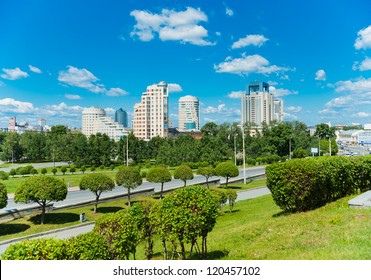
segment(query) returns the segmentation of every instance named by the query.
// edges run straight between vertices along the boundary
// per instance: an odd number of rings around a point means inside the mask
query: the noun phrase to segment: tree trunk
[[[96,193],[96,198],[94,206],[94,214],[96,214],[99,201],[99,198],[101,193]]]
[[[131,206],[130,197],[130,188],[128,188],[128,206],[130,207]]]
[[[164,182],[162,182],[161,186],[160,199],[161,201],[162,199],[162,195]]]
[[[167,260],[168,256],[167,251],[166,243],[165,239],[162,239],[163,250],[164,260]]]
[[[229,177],[227,175],[226,180],[226,187],[228,190],[228,181]]]
[[[207,188],[209,189],[209,184],[208,179],[210,178],[206,177]]]
[[[184,182],[184,188],[186,185],[186,179]]]
[[[180,242],[181,248],[182,259],[185,260],[186,259],[185,252],[185,247],[183,242]]]
[[[46,204],[44,201],[41,206],[42,207],[41,220],[41,224],[45,224],[44,223],[46,208]]]

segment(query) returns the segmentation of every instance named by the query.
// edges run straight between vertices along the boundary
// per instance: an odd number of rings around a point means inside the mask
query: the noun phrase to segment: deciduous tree
[[[151,169],[150,169],[147,174],[147,181],[155,183],[161,183],[160,199],[162,199],[163,187],[163,186],[165,182],[169,182],[173,179],[172,178],[171,174],[167,168],[163,167],[156,167]]]
[[[226,180],[226,188],[228,188],[228,180],[232,177],[236,177],[239,175],[239,171],[236,165],[235,165],[231,162],[224,162],[218,164],[215,169],[215,174],[219,176],[224,177]]]
[[[181,165],[176,168],[174,172],[174,179],[179,179],[183,181],[184,182],[184,186],[186,186],[186,181],[188,180],[192,180],[194,177],[192,170],[189,166],[185,165]]]
[[[127,189],[128,193],[128,206],[131,206],[130,197],[130,189],[134,189],[142,184],[142,178],[139,171],[135,168],[130,166],[122,166],[116,174],[116,183],[123,186]]]

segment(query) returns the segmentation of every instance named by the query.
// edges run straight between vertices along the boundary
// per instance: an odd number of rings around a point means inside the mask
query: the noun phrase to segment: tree
[[[189,166],[185,165],[181,165],[176,168],[174,172],[174,179],[179,179],[183,181],[184,182],[184,186],[186,186],[186,181],[188,180],[192,180],[194,177],[192,170]]]
[[[55,201],[55,202],[64,200],[67,195],[67,187],[64,182],[60,180],[53,177],[45,176],[34,176],[27,178],[21,182],[19,187],[16,189],[15,194],[14,201],[17,203],[23,203],[34,202],[38,204],[42,207],[41,224],[45,223],[44,222],[45,212],[46,207],[50,202]]]
[[[226,191],[226,194],[228,201],[230,212],[231,213],[233,209],[235,201],[236,201],[237,197],[237,192],[234,190],[230,189]]]
[[[314,135],[318,136],[322,139],[330,137],[332,138],[336,137],[335,132],[335,127],[331,127],[327,124],[323,123],[316,125],[316,130]]]
[[[13,162],[11,161],[18,162],[23,156],[23,149],[20,143],[21,139],[20,135],[18,133],[14,132],[9,132],[5,138],[1,146],[2,152],[2,159],[5,161]]]
[[[33,168],[34,169],[31,169],[30,173],[33,175],[39,174],[38,173],[37,169]]]
[[[209,166],[205,167],[199,167],[197,171],[197,174],[204,176],[206,180],[207,186],[209,189],[209,181],[208,183],[209,178],[215,175],[215,172],[213,167]]]
[[[239,171],[237,167],[231,162],[225,162],[218,164],[215,169],[215,174],[219,176],[224,177],[226,180],[226,188],[228,188],[228,182],[229,178],[238,176],[239,175]]]
[[[70,172],[72,175],[75,171],[76,173],[76,169],[74,165],[73,164],[70,168]]]
[[[9,175],[13,177],[13,179],[16,174],[17,174],[16,169],[12,169],[9,171]]]
[[[163,187],[163,186],[165,182],[169,182],[173,179],[172,178],[171,174],[167,168],[163,167],[155,167],[151,169],[150,169],[147,174],[147,181],[155,183],[161,183],[160,199],[162,199]]]
[[[104,174],[99,173],[95,173],[93,174],[88,174],[83,176],[80,182],[79,187],[80,185],[80,190],[89,190],[94,193],[96,197],[95,202],[94,209],[94,213],[96,213],[100,195],[104,192],[107,191],[111,191],[115,186],[114,182],[111,178]]]
[[[128,193],[128,206],[131,206],[130,199],[130,189],[134,189],[142,184],[142,178],[139,171],[135,168],[130,166],[121,166],[116,174],[116,182],[118,185],[122,185],[127,189]]]
[[[61,168],[61,172],[62,172],[64,176],[67,171],[67,167],[66,166],[62,166]]]
[[[47,169],[46,168],[42,168],[41,172],[44,176],[47,172]]]
[[[5,186],[1,183],[0,184],[0,209],[1,209],[7,206],[7,199],[8,199],[7,195],[7,191]]]
[[[83,174],[84,174],[84,173],[86,170],[86,166],[84,165],[82,166],[81,166],[80,170],[81,170]]]

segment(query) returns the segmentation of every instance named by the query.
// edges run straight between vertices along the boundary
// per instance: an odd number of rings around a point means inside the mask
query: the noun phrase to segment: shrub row
[[[266,168],[267,182],[267,186],[270,190],[273,198],[277,205],[285,211],[291,212],[306,211],[320,207],[330,202],[351,194],[365,191],[371,189],[371,157],[357,157],[353,158],[343,157],[323,157],[319,158],[315,158],[295,159],[281,163],[276,163],[271,165]]]

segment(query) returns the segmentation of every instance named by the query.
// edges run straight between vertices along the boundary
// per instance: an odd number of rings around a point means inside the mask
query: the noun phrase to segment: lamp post
[[[14,160],[14,155],[13,150],[11,151],[12,155],[12,166],[13,168]]]
[[[246,184],[246,165],[245,148],[245,136],[244,129],[243,125],[237,125],[241,127],[242,131],[242,136],[243,152],[243,174],[244,184]]]
[[[129,135],[127,136],[126,151],[126,166],[128,166],[129,152],[129,140],[128,142]]]
[[[331,157],[331,137],[329,134],[329,154]]]
[[[289,160],[291,160],[291,136],[289,139]]]
[[[55,169],[55,160],[54,147],[52,151],[53,151],[53,166]]]
[[[237,162],[236,157],[237,153],[236,152],[236,135],[234,135],[234,158],[235,164],[237,167]]]

